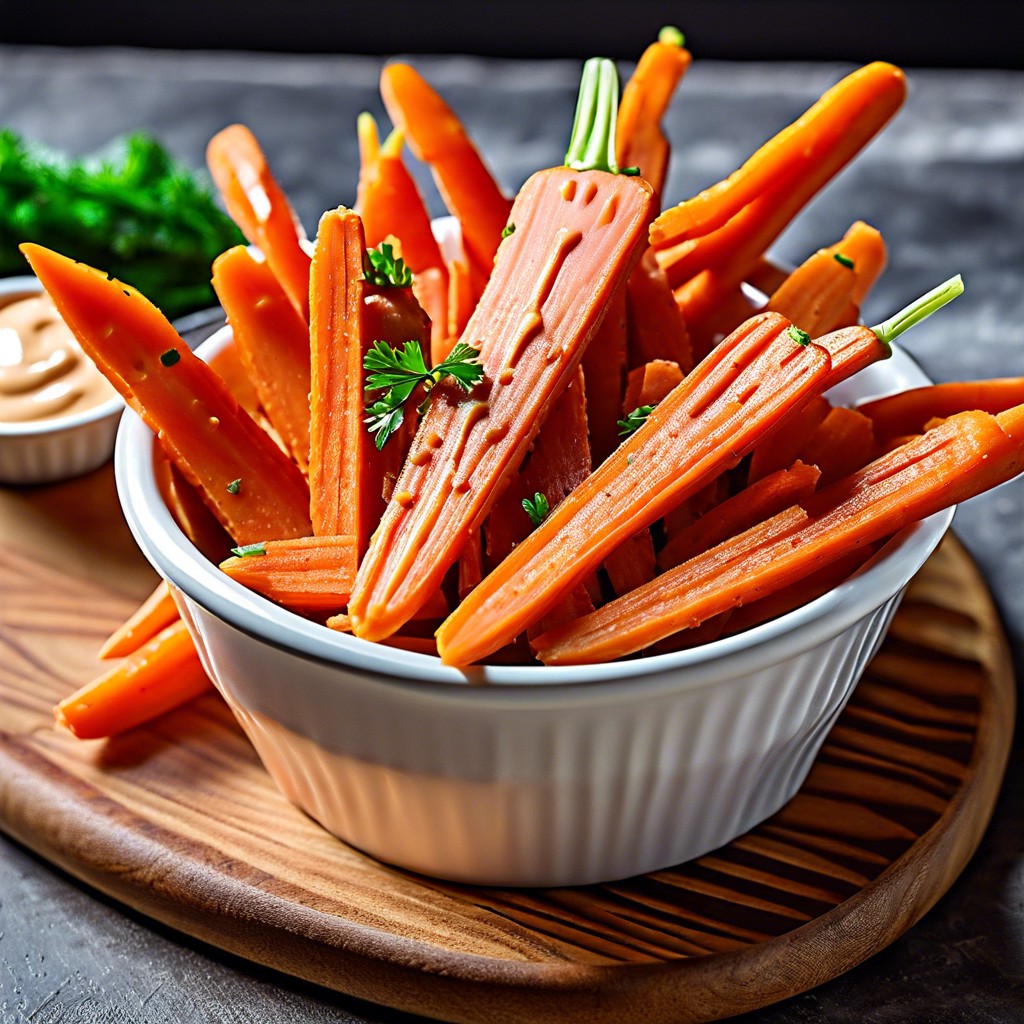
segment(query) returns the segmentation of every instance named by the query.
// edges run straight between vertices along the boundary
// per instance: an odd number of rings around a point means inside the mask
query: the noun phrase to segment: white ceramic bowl
[[[373,644],[309,622],[248,591],[207,562],[182,535],[161,500],[153,476],[153,436],[136,415],[127,414],[119,434],[114,466],[123,508],[137,541],[158,572],[173,585],[206,667],[283,793],[337,836],[382,860],[432,875],[469,883],[542,886],[601,882],[675,865],[722,845],[774,813],[794,794],[883,634],[905,587],[949,526],[952,509],[903,531],[858,574],[818,600],[769,623],[696,649],[613,664],[582,667],[486,667],[465,674],[430,657]],[[899,350],[890,361],[870,368],[834,394],[839,402],[919,385],[927,379]],[[227,327],[198,349],[207,358],[231,339]]]
[[[41,484],[71,478],[93,470],[108,460],[113,452],[118,422],[125,405],[118,395],[101,404],[83,411],[38,421],[14,423],[0,422],[0,483],[15,484]],[[35,276],[0,278],[0,308],[18,299],[40,294],[43,288]]]

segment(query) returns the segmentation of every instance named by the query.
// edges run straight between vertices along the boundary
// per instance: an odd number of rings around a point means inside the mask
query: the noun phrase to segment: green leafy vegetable
[[[548,499],[543,493],[536,492],[533,499],[526,498],[522,499],[522,505],[531,522],[535,528],[540,526],[550,511]]]
[[[508,237],[514,233],[516,229],[516,225],[513,223],[508,223],[503,229],[501,233],[501,238],[504,239]]]
[[[226,485],[227,492],[236,495],[240,492],[242,482],[241,478],[237,478]]]
[[[232,548],[231,553],[237,557],[243,557],[261,556],[266,555],[266,550],[263,542],[257,542],[248,545]]]
[[[853,259],[841,253],[838,252],[833,254],[834,260],[849,269],[854,269],[855,264]]]
[[[483,376],[478,350],[465,343],[456,344],[444,361],[431,369],[427,368],[419,341],[409,340],[400,348],[393,348],[382,341],[375,342],[364,358],[364,368],[368,373],[365,385],[365,392],[383,391],[382,395],[366,407],[365,422],[379,450],[403,421],[403,407],[418,387],[423,386],[425,396],[417,409],[421,415],[427,409],[434,386],[445,378],[450,378],[467,393]]]
[[[646,419],[653,410],[654,407],[650,405],[642,405],[629,413],[625,419],[617,421],[619,428],[619,436],[626,437],[630,435],[642,426]]]
[[[412,274],[402,258],[395,259],[392,244],[382,242],[379,247],[366,251],[364,258],[364,278],[370,283],[379,287],[409,287],[412,283]]]
[[[787,332],[793,341],[802,346],[808,345],[812,339],[809,333],[791,324]]]
[[[134,286],[172,318],[217,303],[209,281],[212,261],[227,248],[245,241],[233,223],[215,204],[212,191],[201,176],[174,162],[158,142],[142,134],[133,134],[114,143],[106,153],[75,160],[66,159],[26,141],[10,130],[0,130],[0,274],[26,273],[24,259],[17,246],[30,240],[109,272],[113,276]]]

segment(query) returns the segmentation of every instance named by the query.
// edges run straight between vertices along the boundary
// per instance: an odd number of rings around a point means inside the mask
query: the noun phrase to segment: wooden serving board
[[[967,864],[990,817],[1008,755],[1014,711],[1014,684],[1006,643],[983,581],[958,543],[947,540],[915,581],[879,653],[829,738],[800,794],[772,819],[719,851],[677,868],[608,885],[556,890],[499,890],[446,884],[390,868],[336,841],[279,795],[224,706],[212,695],[152,726],[111,741],[80,742],[51,728],[51,705],[98,670],[93,652],[155,582],[122,523],[109,466],[77,481],[49,488],[0,490],[0,826],[17,839],[87,883],[152,917],[218,947],[355,996],[449,1021],[683,1022],[711,1020],[765,1006],[837,976],[894,940],[926,912]]]

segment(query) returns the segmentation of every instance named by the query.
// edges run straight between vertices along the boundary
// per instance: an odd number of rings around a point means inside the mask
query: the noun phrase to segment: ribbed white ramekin
[[[121,424],[115,460],[118,489],[131,530],[151,563],[181,592],[183,613],[209,672],[286,796],[336,835],[376,857],[410,869],[463,882],[503,885],[556,886],[606,881],[671,866],[724,844],[772,814],[794,794],[882,636],[904,588],[950,525],[952,509],[900,533],[858,574],[816,601],[755,629],[690,650],[605,665],[570,667],[489,667],[463,673],[432,658],[362,641],[295,616],[233,582],[203,558],[181,534],[160,498],[154,478],[152,433],[131,413]],[[910,358],[900,353],[860,374],[835,396],[840,402],[927,383]],[[226,328],[199,350],[207,357],[231,340]]]

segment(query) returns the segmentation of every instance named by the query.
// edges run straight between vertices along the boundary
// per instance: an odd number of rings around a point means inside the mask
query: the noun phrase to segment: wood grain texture
[[[64,869],[143,913],[226,950],[362,998],[450,1021],[704,1021],[754,1009],[817,985],[872,955],[916,922],[949,886],[973,853],[991,813],[1009,751],[1015,691],[1004,638],[983,582],[956,541],[947,541],[914,582],[881,650],[832,733],[799,795],[772,819],[724,848],[684,866],[608,885],[556,890],[483,889],[438,882],[385,866],[340,843],[281,798],[218,697],[211,695],[145,729],[111,741],[80,742],[51,729],[51,705],[97,671],[96,651],[107,632],[149,592],[154,580],[120,520],[109,468],[56,488],[0,490],[0,827]]]

